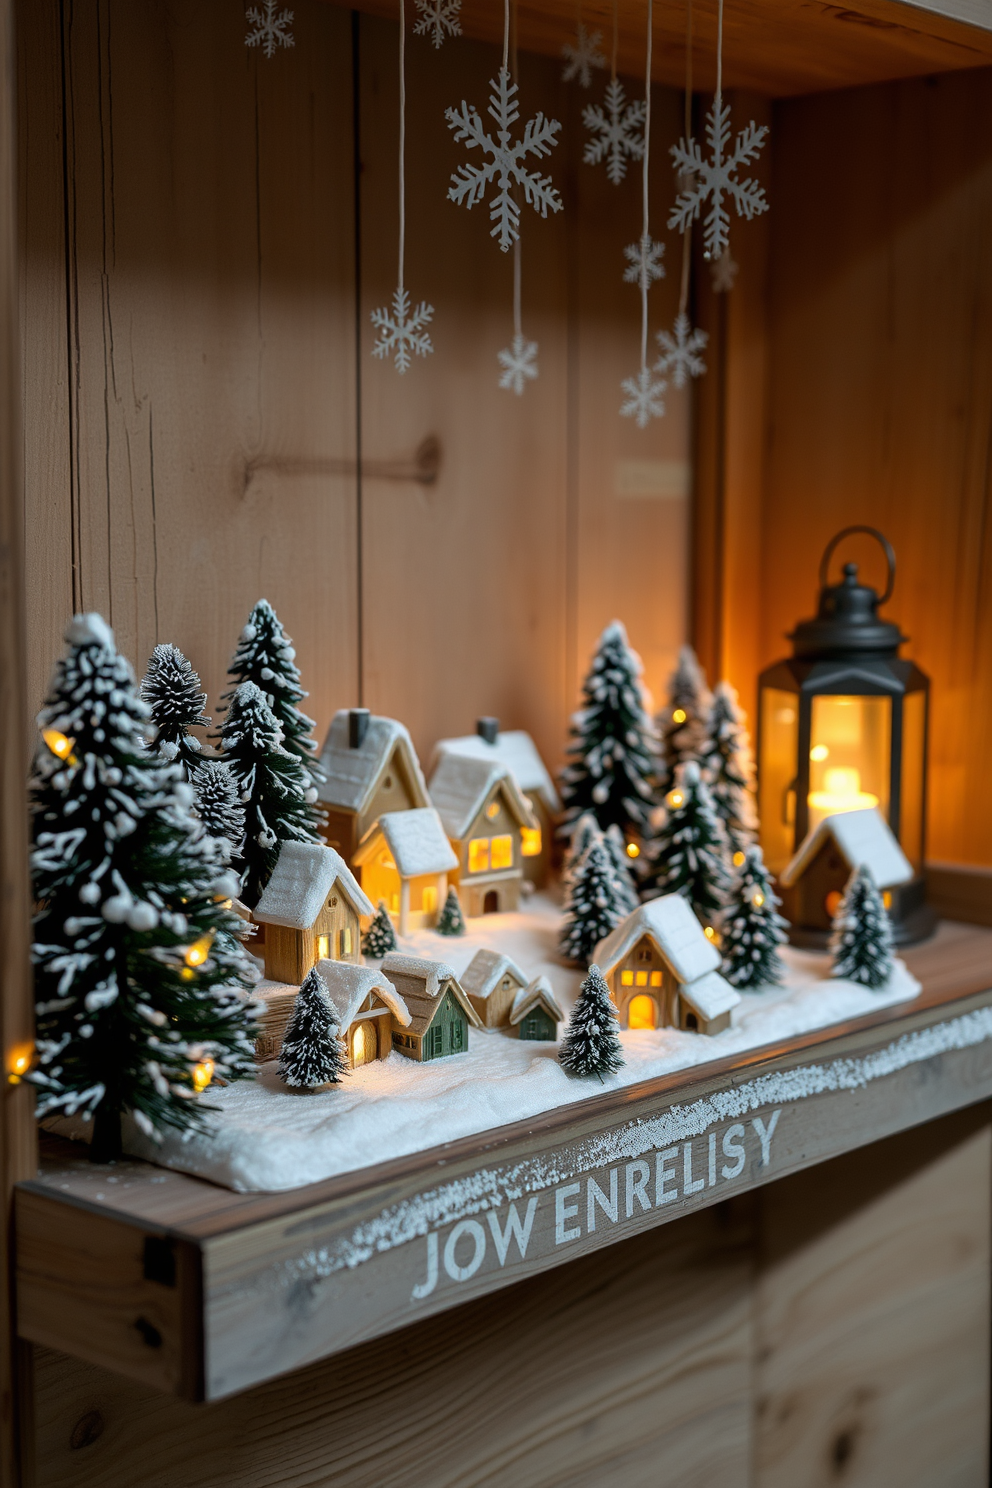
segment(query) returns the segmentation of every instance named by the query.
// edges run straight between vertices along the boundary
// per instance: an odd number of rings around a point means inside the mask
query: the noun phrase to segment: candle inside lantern
[[[823,779],[824,789],[810,792],[808,797],[809,813],[809,826],[811,831],[828,815],[879,806],[879,797],[875,794],[862,790],[860,771],[855,767],[833,767],[825,771]]]

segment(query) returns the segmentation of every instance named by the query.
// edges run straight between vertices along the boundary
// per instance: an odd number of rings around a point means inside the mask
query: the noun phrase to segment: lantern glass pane
[[[906,694],[903,705],[903,737],[901,779],[900,842],[906,855],[917,872],[922,872],[923,848],[923,830],[926,694],[923,690]]]
[[[761,737],[759,743],[759,809],[761,843],[766,863],[773,874],[781,873],[793,854],[795,822],[795,796],[799,719],[799,697],[794,693],[767,687],[761,695]]]
[[[886,696],[849,696],[825,695],[812,698],[808,810],[808,828],[813,831],[827,815],[877,806],[888,818],[891,727],[891,699]]]

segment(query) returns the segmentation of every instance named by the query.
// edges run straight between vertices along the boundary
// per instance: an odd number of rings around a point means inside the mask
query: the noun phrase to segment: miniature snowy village
[[[619,621],[605,628],[592,660],[557,785],[529,735],[483,717],[472,735],[438,741],[426,776],[404,724],[357,707],[337,712],[319,753],[290,639],[264,599],[253,608],[234,655],[215,727],[193,664],[172,645],[157,645],[140,685],[100,616],[76,616],[43,711],[32,785],[37,1045],[32,1069],[39,1117],[53,1129],[89,1140],[94,1161],[112,1161],[125,1150],[244,1190],[290,1188],[535,1115],[595,1094],[802,1034],[916,995],[920,988],[894,954],[886,898],[914,872],[882,813],[872,804],[822,815],[774,881],[761,854],[748,732],[732,688],[722,682],[711,692],[691,650],[683,648],[662,713],[652,719],[637,658]],[[828,903],[833,929],[826,952],[791,947],[776,888],[807,884]]]

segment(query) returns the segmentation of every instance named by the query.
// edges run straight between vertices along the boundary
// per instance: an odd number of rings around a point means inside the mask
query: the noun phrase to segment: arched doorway
[[[658,1025],[658,1007],[654,998],[649,995],[640,994],[633,997],[630,1001],[627,1008],[627,1025],[629,1029],[634,1030],[655,1029]]]
[[[499,898],[497,890],[490,890],[485,893],[483,904],[483,914],[499,913]]]
[[[377,1035],[374,1021],[370,1019],[363,1019],[355,1025],[352,1037],[352,1063],[355,1068],[375,1060],[377,1056]]]

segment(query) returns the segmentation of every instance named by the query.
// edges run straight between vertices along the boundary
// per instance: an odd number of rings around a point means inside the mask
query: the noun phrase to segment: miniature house
[[[264,954],[265,976],[272,980],[298,986],[319,959],[360,962],[361,916],[373,916],[374,909],[339,853],[323,845],[284,841],[271,876],[254,911],[254,918],[265,927]]]
[[[521,848],[524,878],[540,888],[546,882],[551,865],[554,845],[556,818],[561,811],[561,803],[551,777],[530,734],[522,730],[500,732],[498,720],[494,718],[479,718],[476,734],[439,741],[435,751],[435,764],[446,754],[454,754],[504,765],[509,769],[519,789],[529,802],[536,821],[536,826],[521,828]]]
[[[338,710],[333,719],[319,760],[325,780],[318,784],[318,797],[329,817],[324,831],[327,841],[351,864],[357,847],[381,815],[426,807],[430,804],[423,776],[408,730],[399,721],[370,714],[367,709]]]
[[[530,1041],[556,1041],[558,1026],[564,1015],[553,994],[550,983],[545,975],[540,975],[519,991],[513,1002],[509,1016],[510,1025],[516,1027],[519,1039]]]
[[[410,1025],[411,1016],[404,1001],[391,981],[380,970],[336,961],[320,961],[317,968],[326,984],[331,1002],[338,1016],[339,1036],[345,1045],[352,1068],[387,1057],[393,1046],[393,1029],[404,1030]]]
[[[506,765],[450,753],[442,755],[431,779],[430,794],[458,859],[459,895],[465,915],[471,916],[518,909],[522,876],[522,831],[537,829],[537,819]]]
[[[467,1051],[469,1024],[480,1029],[481,1021],[450,967],[443,963],[406,956],[392,951],[383,961],[382,971],[396,989],[409,1013],[409,1024],[393,1027],[392,1046],[400,1053],[413,1060],[427,1061]]]
[[[868,868],[889,909],[893,890],[913,880],[913,868],[879,809],[869,808],[828,815],[806,837],[780,877],[784,912],[792,925],[791,938],[799,944],[825,945],[851,873],[861,866]]]
[[[669,1026],[714,1035],[729,1026],[731,1011],[741,998],[719,974],[720,953],[707,937],[686,900],[679,895],[667,895],[640,906],[628,916],[596,948],[593,958],[605,977],[617,1008],[621,1027],[633,1029],[651,1029]]]
[[[411,810],[385,813],[372,827],[356,850],[353,861],[361,869],[364,886],[371,900],[384,901],[401,934],[415,929],[433,926],[448,894],[448,874],[457,868],[458,862],[436,810],[428,806]]]
[[[510,958],[488,949],[479,949],[461,978],[461,985],[476,1011],[483,1025],[490,1028],[507,1025],[515,998],[527,985],[527,977]]]

